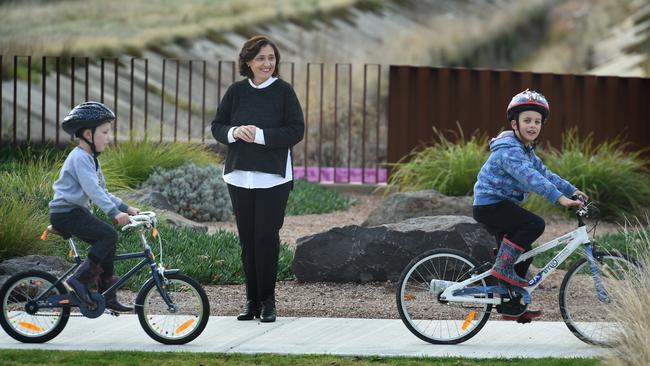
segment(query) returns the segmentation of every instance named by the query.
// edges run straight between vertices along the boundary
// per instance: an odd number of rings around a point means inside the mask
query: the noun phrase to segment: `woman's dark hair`
[[[245,42],[239,54],[239,58],[238,62],[240,75],[250,78],[254,78],[254,75],[247,63],[255,58],[255,57],[260,51],[262,47],[270,45],[274,50],[276,62],[274,71],[271,75],[276,78],[279,74],[280,54],[278,49],[274,42],[267,37],[258,35],[251,38]]]

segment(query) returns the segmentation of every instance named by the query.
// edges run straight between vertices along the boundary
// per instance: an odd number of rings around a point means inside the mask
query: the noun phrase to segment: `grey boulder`
[[[409,219],[398,223],[367,227],[355,225],[334,228],[328,231],[298,239],[292,269],[299,281],[361,282],[398,280],[403,269],[416,256],[426,251],[437,248],[452,248],[466,253],[482,263],[492,263],[494,259],[493,250],[495,243],[494,238],[479,224],[469,217],[463,216],[431,216]]]

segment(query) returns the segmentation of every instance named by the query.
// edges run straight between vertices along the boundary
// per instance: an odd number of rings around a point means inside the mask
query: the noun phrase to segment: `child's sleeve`
[[[100,185],[95,168],[95,164],[91,156],[75,159],[72,164],[75,174],[82,189],[87,196],[111,218],[115,217],[120,211],[117,204],[113,201],[105,189]]]
[[[119,211],[123,212],[127,212],[127,211],[129,207],[123,200],[110,193],[105,187],[104,189],[105,193],[106,193],[113,203],[117,206]]]
[[[536,193],[543,197],[552,203],[557,203],[558,199],[562,194],[555,185],[536,169],[534,165],[525,155],[522,149],[518,147],[504,149],[502,157],[502,168],[526,188],[527,191]]]
[[[535,161],[536,169],[543,175],[561,191],[566,197],[570,197],[578,189],[567,181],[551,171],[545,166],[539,157],[535,156],[536,160]]]

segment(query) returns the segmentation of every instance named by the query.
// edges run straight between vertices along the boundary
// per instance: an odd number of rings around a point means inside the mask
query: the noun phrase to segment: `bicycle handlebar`
[[[132,228],[137,227],[144,225],[150,225],[155,226],[157,221],[155,212],[151,211],[142,211],[137,215],[129,216],[129,221],[130,223],[122,227],[121,231],[126,231]]]

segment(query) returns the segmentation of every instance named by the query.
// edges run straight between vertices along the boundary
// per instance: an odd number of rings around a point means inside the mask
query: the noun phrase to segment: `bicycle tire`
[[[161,343],[169,345],[175,345],[188,343],[200,335],[205,328],[209,319],[209,303],[206,293],[200,284],[188,276],[178,273],[166,275],[167,282],[163,289],[178,308],[175,313],[170,311],[161,296],[153,279],[148,280],[139,292],[135,302],[135,307],[141,326],[150,337]]]
[[[56,277],[46,272],[40,271],[27,271],[15,275],[9,278],[0,289],[0,324],[7,334],[18,341],[25,343],[44,343],[54,338],[65,328],[70,316],[70,307],[40,309],[33,315],[26,312],[25,306],[27,302],[38,297],[57,281]],[[69,293],[64,285],[59,282],[50,293],[56,295]]]
[[[608,310],[612,305],[599,300],[598,295],[595,290],[594,282],[587,258],[580,258],[567,272],[560,287],[559,296],[560,311],[566,325],[573,334],[586,343],[595,345],[611,347],[616,344],[618,325],[610,318]],[[626,276],[632,274],[632,270],[638,268],[637,261],[621,253],[613,253],[595,252],[594,257],[600,270],[603,285],[610,298],[616,301],[617,292],[608,290],[618,288],[617,282],[625,280]],[[614,266],[612,261],[618,262]]]
[[[434,344],[456,344],[461,343],[471,338],[481,330],[488,320],[492,306],[491,304],[474,304],[470,306],[459,303],[442,302],[437,298],[443,289],[432,289],[434,280],[457,282],[468,279],[479,266],[475,260],[464,253],[453,249],[435,249],[426,252],[416,257],[406,266],[401,275],[396,293],[397,306],[401,320],[414,335],[427,342]],[[484,278],[476,284],[487,286]]]

